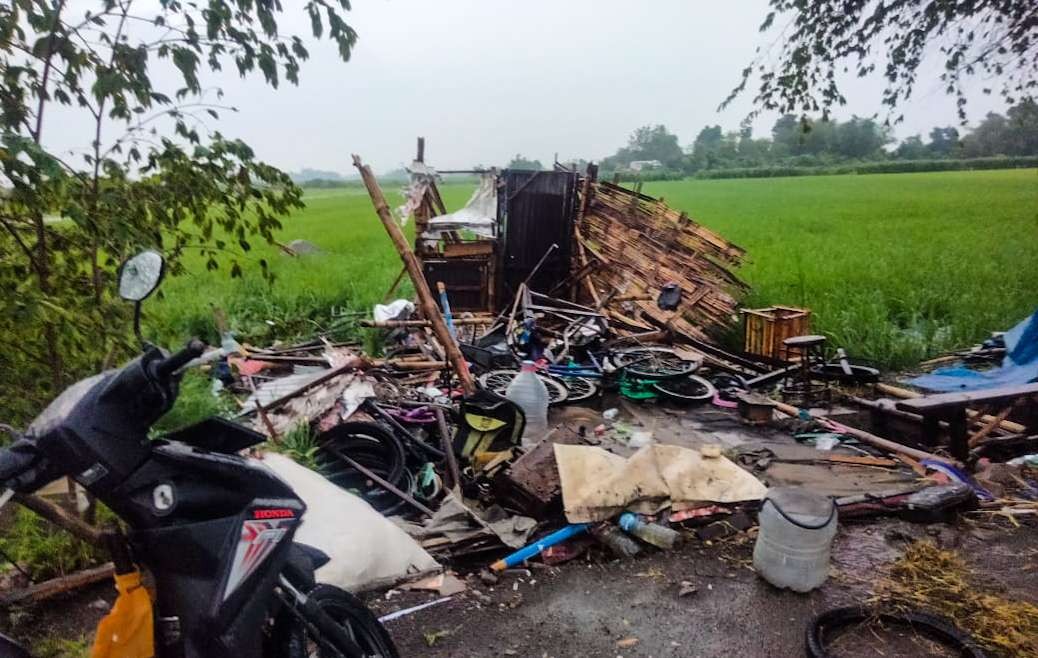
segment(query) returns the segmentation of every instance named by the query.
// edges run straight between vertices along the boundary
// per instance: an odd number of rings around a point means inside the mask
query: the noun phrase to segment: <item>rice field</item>
[[[645,184],[645,192],[658,196],[747,249],[749,258],[739,273],[754,289],[745,302],[749,306],[780,304],[809,307],[814,311],[814,328],[854,354],[890,367],[905,367],[938,352],[977,342],[992,331],[1005,329],[1038,307],[1038,170],[1021,170],[801,177],[796,178],[671,181]],[[401,265],[362,188],[348,188],[308,193],[307,208],[287,220],[279,240],[305,239],[317,245],[321,253],[301,258],[282,256],[274,246],[254,249],[250,256],[270,260],[277,279],[271,287],[253,270],[240,280],[207,271],[199,261],[187,275],[166,281],[163,298],[146,307],[150,329],[170,342],[194,334],[212,336],[212,305],[223,307],[240,336],[257,341],[333,327],[349,334],[357,317],[369,314],[401,269]],[[471,191],[470,185],[448,184],[441,189],[449,209],[462,205]]]

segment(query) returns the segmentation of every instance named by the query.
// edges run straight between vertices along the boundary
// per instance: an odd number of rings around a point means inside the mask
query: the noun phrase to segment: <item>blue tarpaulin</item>
[[[961,365],[937,369],[930,374],[920,376],[908,382],[914,386],[933,391],[944,392],[987,389],[1008,386],[1025,384],[1038,380],[1038,311],[1003,334],[1007,353],[999,367],[984,371],[972,370]]]

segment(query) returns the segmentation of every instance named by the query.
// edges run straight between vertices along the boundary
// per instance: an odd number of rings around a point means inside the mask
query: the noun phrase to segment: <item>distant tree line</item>
[[[799,118],[790,114],[778,117],[767,137],[755,137],[749,127],[736,131],[725,131],[718,125],[704,127],[689,146],[682,148],[678,137],[662,125],[643,126],[632,133],[626,146],[601,161],[601,170],[609,174],[619,173],[621,178],[651,180],[678,178],[693,175],[706,178],[724,177],[720,172],[730,171],[742,177],[759,168],[761,175],[792,175],[775,172],[803,169],[819,173],[848,173],[855,171],[908,171],[969,168],[961,164],[955,165],[939,164],[947,160],[987,159],[975,168],[992,168],[992,157],[1002,162],[1002,166],[1030,166],[1026,160],[1016,163],[1012,159],[1038,157],[1038,103],[1025,101],[1011,107],[1005,114],[990,113],[972,130],[960,132],[955,126],[934,127],[925,139],[920,135],[911,136],[895,146],[889,127],[870,118],[853,117],[845,121]],[[630,163],[648,163],[653,165],[634,173]],[[919,165],[898,165],[907,161],[935,163],[921,169]]]

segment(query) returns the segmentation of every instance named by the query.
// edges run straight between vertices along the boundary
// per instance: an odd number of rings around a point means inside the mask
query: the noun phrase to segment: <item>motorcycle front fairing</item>
[[[149,458],[126,482],[111,493],[120,514],[135,529],[129,534],[136,558],[156,576],[159,655],[175,655],[190,658],[206,656],[261,656],[264,622],[276,605],[271,593],[289,555],[293,536],[306,508],[290,487],[260,462],[235,455],[216,453],[176,442],[157,442]]]
[[[2,454],[0,470],[13,475],[9,484],[21,491],[33,491],[60,476],[70,475],[127,523],[134,560],[153,574],[155,582],[156,646],[159,658],[262,657],[265,623],[277,604],[272,596],[277,578],[286,563],[305,506],[289,486],[258,461],[171,441],[149,441],[150,427],[171,407],[176,395],[176,379],[156,377],[151,364],[164,357],[154,349],[124,367],[81,381],[53,402],[30,427],[26,436]],[[253,442],[253,432],[222,429],[219,436],[203,437],[204,425],[194,429],[193,443],[230,451],[233,442]]]

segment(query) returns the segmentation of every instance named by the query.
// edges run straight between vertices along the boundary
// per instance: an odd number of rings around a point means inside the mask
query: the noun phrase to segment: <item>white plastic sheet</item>
[[[438,240],[444,232],[468,230],[482,237],[493,239],[496,234],[497,200],[496,177],[491,174],[482,174],[477,188],[464,207],[454,212],[438,216],[429,220],[427,230],[421,235],[424,240]]]
[[[316,572],[317,581],[355,592],[373,588],[437,569],[441,566],[405,532],[383,516],[362,499],[332,484],[320,475],[279,454],[266,453],[262,462],[289,484],[306,504],[307,509],[302,525],[296,533],[295,541],[318,548],[332,559]]]

